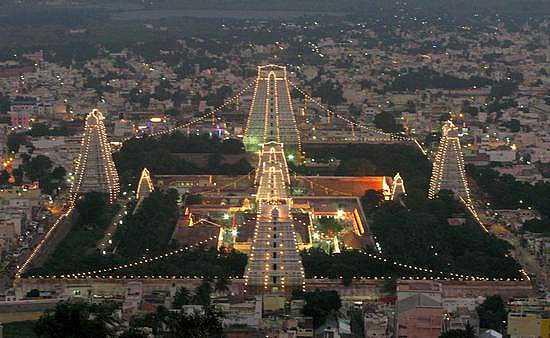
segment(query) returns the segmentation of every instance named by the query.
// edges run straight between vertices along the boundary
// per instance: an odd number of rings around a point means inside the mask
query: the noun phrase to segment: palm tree
[[[172,305],[174,309],[179,309],[184,305],[186,305],[190,303],[191,297],[189,290],[184,287],[181,287],[176,291]]]
[[[47,312],[40,318],[35,326],[34,330],[39,337],[77,337],[88,338],[97,337],[97,338],[110,336],[112,331],[108,324],[111,320],[115,307],[110,304],[103,304],[99,305],[82,302],[61,302],[56,305],[55,310]]]
[[[229,280],[226,276],[222,276],[216,280],[215,286],[215,290],[220,293],[224,294],[229,291],[229,286],[231,282]]]
[[[165,327],[169,317],[170,313],[168,309],[167,309],[163,306],[158,306],[154,315],[153,322],[153,333],[158,334],[165,331]]]
[[[194,298],[193,296],[193,301],[197,304],[198,304],[206,306],[210,304],[210,297],[212,292],[212,288],[209,282],[205,281],[204,281],[196,288]]]
[[[167,319],[166,324],[167,331],[163,333],[163,337],[168,338],[191,337],[200,337],[219,338],[223,337],[222,317],[221,313],[209,306],[205,306],[205,313],[199,313],[187,314],[182,312],[176,313],[171,313]]]

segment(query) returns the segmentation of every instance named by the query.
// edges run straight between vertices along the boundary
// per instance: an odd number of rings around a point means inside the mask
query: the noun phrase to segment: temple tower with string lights
[[[290,91],[290,87],[287,75],[287,70],[285,66],[271,65],[259,66],[254,92],[244,133],[244,143],[248,151],[256,151],[260,150],[262,144],[272,141],[279,143],[283,143],[286,153],[300,156],[301,152],[300,136],[297,127]]]
[[[245,284],[248,294],[277,293],[289,294],[296,289],[303,290],[305,286],[305,276],[300,254],[298,250],[294,221],[291,214],[292,200],[288,193],[290,179],[283,144],[272,141],[264,144],[260,153],[256,176],[257,192],[256,199],[257,209],[256,224],[247,266],[245,272]]]
[[[104,118],[100,111],[94,109],[86,118],[84,134],[81,143],[80,152],[75,164],[74,175],[74,181],[71,190],[71,197],[73,201],[81,194],[92,191],[103,192],[109,195],[109,203],[115,202],[119,192],[119,183],[118,174],[112,158],[110,145],[107,139],[105,127],[103,122]]]
[[[398,172],[394,177],[393,180],[391,190],[391,200],[395,200],[400,197],[398,196],[405,195],[406,195],[406,192],[403,178],[401,176]]]
[[[148,197],[154,190],[154,186],[151,178],[149,170],[147,168],[143,168],[138,184],[136,192],[136,198],[137,202],[134,209],[134,214],[139,209],[144,199]]]
[[[138,201],[143,199],[147,197],[150,193],[154,191],[154,188],[152,180],[150,174],[149,170],[147,168],[143,168],[138,184],[138,186],[136,192],[136,198]]]
[[[431,199],[435,198],[441,190],[449,190],[454,192],[456,197],[463,199],[466,204],[471,204],[471,199],[465,171],[464,161],[459,138],[459,130],[451,121],[447,121],[443,126],[442,131],[442,137],[433,162],[433,167],[428,196]]]

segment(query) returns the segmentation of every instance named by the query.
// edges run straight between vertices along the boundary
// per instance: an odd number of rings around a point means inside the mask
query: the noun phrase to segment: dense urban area
[[[122,1],[11,0],[0,3],[0,337],[440,338],[550,338],[550,2],[539,0],[484,0],[334,1],[182,0]]]

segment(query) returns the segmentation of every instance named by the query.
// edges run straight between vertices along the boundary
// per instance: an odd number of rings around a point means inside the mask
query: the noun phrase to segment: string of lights
[[[257,81],[253,81],[246,86],[234,96],[228,99],[221,105],[213,109],[213,110],[194,119],[189,122],[164,130],[149,134],[150,136],[155,137],[170,134],[174,132],[188,127],[203,120],[213,116],[220,112],[226,107],[230,105],[238,102],[241,96],[251,88]]]
[[[244,277],[245,285],[249,284],[250,274],[253,270],[256,246],[261,245],[258,240],[260,221],[273,224],[276,219],[273,215],[274,210],[281,210],[281,205],[291,207],[292,201],[286,194],[290,179],[285,155],[276,155],[273,147],[270,147],[269,160],[263,162],[261,153],[257,172],[258,194],[257,226],[255,227],[252,248]],[[81,151],[76,162],[75,179],[71,192],[72,197],[67,211],[58,218],[16,273],[18,279],[61,222],[73,211],[77,193],[82,185],[92,142],[91,138],[97,134],[103,167],[106,173],[106,177],[111,204],[115,201],[119,190],[117,173],[111,155],[110,145],[107,139],[102,114],[95,109],[87,116],[85,133],[81,143]],[[445,167],[448,163],[449,153],[453,153],[457,164],[460,182],[465,187],[466,195],[459,197],[467,209],[486,231],[471,202],[464,167],[464,162],[458,137],[450,136],[445,133],[435,157],[432,179],[430,183],[429,197],[433,198],[442,187],[442,181]],[[156,256],[144,258],[125,264],[83,272],[59,275],[31,276],[31,278],[121,278],[105,274],[156,262],[202,245],[219,237],[213,236],[193,244]],[[428,268],[405,264],[374,254],[362,252],[371,258],[388,263],[400,268],[426,273],[433,274],[429,277],[401,277],[412,279],[448,279],[485,281],[530,280],[524,270],[519,270],[525,278],[517,279],[491,278],[452,272],[434,271]],[[306,100],[314,103],[331,116],[342,119],[354,127],[360,128],[379,135],[375,140],[380,142],[397,141],[413,141],[425,156],[427,153],[416,139],[385,132],[376,128],[363,126],[327,108],[287,79],[285,67],[286,89],[290,108],[293,112],[289,89],[289,84],[303,95]],[[278,89],[275,73],[271,72],[268,76],[268,82],[265,110],[264,138],[269,139],[265,134],[268,129],[267,124],[270,120],[267,115],[272,108],[276,115],[275,121],[277,134],[276,141],[281,142]],[[229,105],[237,102],[245,92],[255,85],[253,99],[255,103],[260,75],[258,71],[258,78],[214,110],[184,124],[151,134],[153,137],[168,134],[181,129],[186,128],[207,118],[212,117]],[[289,230],[271,230],[265,235],[267,239],[280,237],[279,247],[283,247],[283,243],[289,242],[291,250],[299,254],[293,216],[288,212]],[[272,269],[270,252],[266,252],[265,257],[259,260],[264,261],[263,272],[263,283],[265,290],[269,285],[268,280]],[[149,172],[145,168],[138,184],[138,195],[144,183],[152,192],[153,188]],[[279,270],[285,271],[283,256],[289,253],[286,246],[280,251]],[[305,275],[301,259],[298,259],[302,286],[305,290]],[[285,276],[296,277],[290,273],[281,276],[281,285],[283,290],[288,283]],[[340,194],[344,193],[302,177],[300,178]],[[370,277],[354,276],[353,279],[376,278],[384,279],[389,277]],[[250,128],[250,117],[245,129],[245,136]],[[158,276],[158,278],[177,278],[174,276]],[[220,190],[235,183],[231,183],[215,190]],[[88,122],[93,117],[98,123]],[[298,135],[298,145],[301,150],[300,139]],[[156,278],[153,276],[143,276],[143,278]],[[315,278],[328,278],[323,275]]]
[[[284,143],[287,151],[291,149],[301,156],[301,143],[300,134],[296,124],[290,93],[286,67],[272,64],[262,66],[258,66],[258,74],[254,91],[253,99],[251,103],[244,133],[244,142],[247,149],[255,151],[265,143],[271,141],[275,141],[280,143]]]
[[[213,189],[202,191],[199,192],[202,194],[207,194],[211,193],[220,192],[224,190],[229,187],[234,186],[238,183],[244,180],[249,178],[251,174],[256,172],[256,169],[253,169],[247,174],[230,181],[230,182],[220,187],[217,187]]]
[[[469,203],[466,201],[460,196],[459,195],[459,200],[462,202],[466,209],[471,215],[474,219],[482,228],[485,232],[489,233],[489,231],[479,216],[479,215],[475,209],[473,203]]]
[[[115,203],[120,190],[118,174],[111,154],[112,152],[107,137],[103,116],[99,110],[94,109],[86,118],[84,134],[81,141],[80,152],[76,161],[74,181],[70,191],[71,197],[70,203],[73,204],[82,192],[93,191],[102,191],[108,193],[110,203]]]
[[[432,176],[430,181],[430,185],[428,193],[428,198],[432,199],[436,197],[440,190],[447,189],[452,191],[466,201],[467,205],[471,205],[470,192],[466,176],[464,160],[460,144],[460,140],[458,134],[458,129],[451,121],[447,121],[443,127],[443,134],[433,163]]]
[[[265,293],[271,287],[280,290],[286,290],[288,286],[301,285],[305,291],[305,274],[297,245],[297,238],[293,218],[290,211],[292,200],[288,195],[287,191],[290,180],[283,144],[270,142],[263,145],[261,153],[260,151],[257,180],[258,188],[256,196],[257,204],[256,224],[254,231],[250,253],[244,277],[245,288],[262,288]]]
[[[24,262],[18,269],[15,275],[16,278],[21,278],[22,275],[26,270],[31,262],[44,246],[46,242],[52,235],[58,227],[61,222],[71,214],[74,209],[74,204],[70,204],[67,210],[58,217],[47,232],[43,239],[38,243]]]
[[[290,108],[290,112],[292,112],[291,116],[292,120],[292,125],[294,126],[296,134],[298,135],[297,140],[298,141],[296,153],[300,156],[301,156],[302,152],[302,147],[300,133],[297,127],[296,118],[293,107],[292,100],[290,92],[290,86],[291,84],[288,78],[286,66],[284,71],[285,75],[284,77],[285,81],[286,93],[288,100],[288,104]]]
[[[29,277],[34,278],[89,278],[89,277],[102,275],[106,273],[135,267],[150,263],[156,262],[169,257],[177,255],[184,252],[200,246],[212,240],[217,240],[219,236],[212,236],[208,238],[197,242],[198,243],[193,244],[174,250],[155,256],[149,257],[145,257],[141,259],[125,264],[118,265],[106,268],[87,271],[85,272],[63,274],[58,276],[59,275],[48,275],[44,276],[38,275],[39,276],[33,275]]]
[[[465,280],[488,281],[520,281],[529,280],[528,276],[522,268],[519,272],[525,277],[521,278],[494,278],[483,276],[477,276],[461,273],[436,271],[430,268],[417,266],[409,264],[404,264],[394,260],[375,254],[363,251],[362,253],[370,258],[393,265],[393,266],[409,270],[433,274],[431,277],[424,277],[430,279]],[[423,277],[402,276],[401,279],[407,278],[414,279]],[[319,276],[319,278],[329,278],[327,277]],[[362,276],[356,276],[353,278],[359,278]],[[339,278],[343,278],[341,275]],[[313,277],[317,278],[318,276]]]
[[[397,134],[387,133],[377,128],[370,127],[364,126],[358,123],[347,118],[340,114],[333,111],[325,106],[317,100],[308,94],[303,90],[293,83],[289,82],[292,87],[294,88],[304,96],[304,98],[314,103],[318,106],[324,111],[328,114],[336,117],[343,120],[349,124],[356,127],[382,136],[384,137],[374,137],[373,141],[381,142],[396,141],[403,142],[403,141],[407,142],[411,141],[411,139],[402,135]]]
[[[150,174],[149,170],[147,168],[143,168],[140,178],[138,182],[138,186],[136,192],[136,198],[138,201],[141,197],[145,197],[144,195],[153,191],[154,191],[154,187]]]

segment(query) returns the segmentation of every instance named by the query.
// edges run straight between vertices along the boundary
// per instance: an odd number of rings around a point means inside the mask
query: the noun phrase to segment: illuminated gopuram
[[[150,193],[154,191],[154,188],[152,180],[150,174],[149,170],[145,167],[142,171],[136,192],[136,198],[138,201],[143,199],[149,196]]]
[[[290,92],[286,67],[275,65],[268,65],[264,66],[259,66],[255,89],[244,134],[244,142],[248,151],[255,151],[260,150],[262,144],[272,141],[283,143],[287,154],[294,154],[300,156],[301,152],[300,138],[296,123]]]
[[[463,156],[461,148],[458,129],[451,121],[447,121],[443,126],[442,131],[442,137],[433,163],[433,167],[428,196],[432,200],[442,190],[449,190],[454,192],[457,198],[461,197],[466,203],[470,204],[471,200],[466,176]]]
[[[290,179],[282,143],[270,142],[263,145],[256,174],[257,194],[256,198],[257,208],[256,224],[251,248],[245,273],[245,284],[247,291],[252,294],[277,292],[288,293],[295,289],[305,289],[304,271],[300,255],[297,248],[297,242],[295,228],[291,214],[292,200],[288,194]]]
[[[107,138],[105,127],[103,121],[103,116],[99,110],[93,110],[86,118],[84,134],[81,143],[80,153],[75,164],[74,175],[74,181],[71,190],[71,194],[73,201],[77,198],[79,194],[92,191],[103,192],[108,194],[110,204],[116,200],[119,190],[119,181],[117,172],[111,154],[111,148]]]

